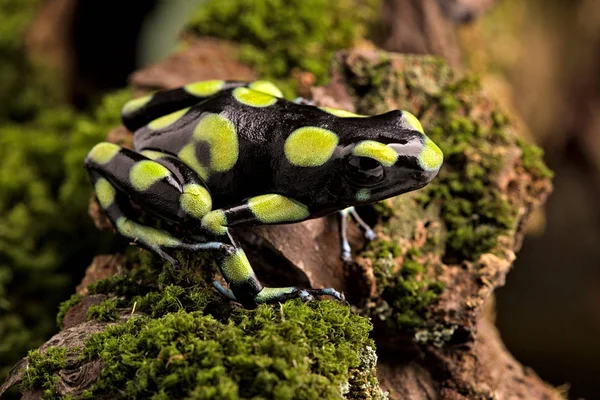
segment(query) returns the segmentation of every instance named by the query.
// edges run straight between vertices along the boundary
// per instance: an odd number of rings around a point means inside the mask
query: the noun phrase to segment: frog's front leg
[[[227,237],[229,227],[252,224],[273,224],[286,223],[304,220],[309,216],[309,210],[305,205],[281,195],[275,194],[268,194],[250,198],[243,204],[226,209],[215,210],[208,213],[202,220],[202,227],[216,236]],[[328,295],[342,301],[345,297],[333,288],[313,289],[301,289],[294,287],[273,288],[263,287],[258,281],[242,249],[228,249],[229,254],[221,260],[220,265],[222,275],[232,288],[230,292],[215,281],[215,286],[223,294],[244,304],[256,304],[279,301],[294,297],[299,297],[305,300],[311,300],[313,295]]]
[[[341,249],[341,259],[346,262],[352,262],[351,247],[348,240],[347,229],[348,220],[350,215],[354,218],[359,225],[364,230],[365,238],[370,241],[376,239],[376,234],[373,230],[360,216],[354,207],[352,206],[339,211],[340,215],[340,227]]]

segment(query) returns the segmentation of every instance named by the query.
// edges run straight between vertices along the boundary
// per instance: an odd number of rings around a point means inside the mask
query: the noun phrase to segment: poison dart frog
[[[230,228],[255,225],[294,223],[342,211],[342,258],[351,256],[345,230],[348,215],[353,215],[371,239],[374,233],[360,218],[353,207],[375,202],[424,187],[436,176],[443,162],[443,152],[425,135],[418,118],[406,111],[396,110],[373,116],[358,115],[347,111],[316,106],[305,100],[288,101],[274,84],[267,81],[252,82],[212,80],[191,83],[175,89],[161,91],[126,102],[121,114],[123,124],[134,133],[133,150],[106,142],[97,144],[87,155],[85,163],[98,202],[118,233],[154,252],[176,267],[178,263],[173,250],[212,251],[229,289],[214,281],[215,288],[226,297],[247,307],[297,297],[310,301],[314,295],[328,295],[342,301],[345,297],[334,288],[304,289],[295,287],[265,288],[257,278],[243,250],[230,233]],[[139,219],[139,209],[161,220],[160,229]]]

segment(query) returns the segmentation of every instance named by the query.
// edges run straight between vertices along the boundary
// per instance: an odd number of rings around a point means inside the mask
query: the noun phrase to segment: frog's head
[[[413,115],[405,111],[396,110],[387,113],[362,119],[369,124],[363,125],[364,129],[360,129],[360,133],[348,133],[345,138],[338,162],[342,164],[340,171],[347,186],[344,197],[353,197],[344,199],[352,205],[371,203],[421,188],[429,183],[437,174],[443,162],[443,153],[435,143],[425,135],[419,120]]]

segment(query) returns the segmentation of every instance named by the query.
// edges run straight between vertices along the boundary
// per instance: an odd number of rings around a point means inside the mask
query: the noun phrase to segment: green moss
[[[399,75],[393,70],[389,55],[385,54],[375,62],[353,65],[350,77],[350,86],[355,94],[362,94],[357,100],[358,112],[371,113],[384,112],[391,99],[420,117],[429,137],[438,144],[444,154],[444,166],[435,180],[419,192],[415,198],[422,208],[434,204],[438,205],[448,233],[444,257],[446,261],[459,263],[464,260],[475,260],[479,255],[494,250],[500,236],[508,234],[515,227],[516,211],[494,183],[505,162],[504,146],[522,143],[508,133],[513,129],[507,116],[496,108],[491,108],[483,100],[481,87],[478,77],[471,75],[456,79],[450,69],[441,59],[433,57],[404,57],[401,61],[404,65],[404,73]],[[521,145],[523,152],[523,163],[526,169],[541,178],[548,177],[547,170],[536,147]],[[384,86],[374,82],[387,82]]]
[[[117,308],[118,303],[118,299],[114,298],[110,298],[103,301],[99,304],[95,305],[89,307],[87,313],[87,320],[96,320],[102,322],[112,322],[118,320],[119,314]]]
[[[380,57],[354,55],[349,63],[335,63],[336,72],[347,79],[347,85],[359,113],[374,114],[386,112],[391,106],[409,110],[420,119],[428,136],[439,145],[444,154],[444,165],[435,180],[423,189],[388,200],[383,207],[375,208],[384,212],[379,228],[382,235],[361,254],[371,261],[383,302],[368,310],[370,314],[387,321],[394,329],[410,336],[419,331],[419,339],[438,343],[444,341],[451,327],[436,324],[435,316],[428,315],[428,311],[445,288],[438,279],[441,263],[452,264],[478,260],[483,253],[496,252],[501,253],[505,245],[500,238],[512,235],[517,227],[517,210],[522,204],[522,198],[514,199],[500,189],[499,178],[519,147],[522,151],[521,161],[515,163],[515,171],[529,173],[534,182],[520,196],[536,197],[536,190],[544,190],[551,174],[543,162],[540,149],[516,137],[515,128],[508,116],[484,96],[478,77],[471,75],[456,77],[443,60],[436,57],[408,56],[380,53]],[[397,257],[396,243],[408,248],[402,258]]]
[[[198,311],[190,312],[183,309],[156,319],[145,317],[133,317],[125,323],[111,327],[87,340],[82,355],[87,360],[99,357],[105,362],[102,374],[89,393],[92,397],[112,392],[115,387],[122,388],[127,396],[138,397],[152,394],[158,399],[193,397],[223,399],[256,398],[306,399],[341,398],[339,386],[348,380],[348,371],[361,365],[361,352],[374,344],[368,336],[371,325],[367,320],[353,314],[348,307],[333,301],[322,301],[305,304],[296,299],[277,306],[261,306],[252,311],[233,309],[227,319],[219,319]]]
[[[339,1],[321,0],[234,0],[228,1],[210,0],[197,11],[190,19],[188,27],[194,34],[218,37],[235,41],[241,44],[241,59],[253,67],[264,77],[278,80],[285,90],[286,95],[291,96],[294,90],[290,76],[294,69],[311,72],[316,76],[318,84],[324,82],[327,76],[329,62],[336,50],[349,47],[356,41],[366,36],[369,27],[376,19],[379,13],[380,0],[343,0]]]
[[[130,91],[120,91],[104,97],[93,113],[78,113],[67,107],[57,106],[40,112],[35,119],[25,123],[0,122],[0,157],[3,161],[0,165],[0,275],[0,339],[0,381],[12,365],[24,355],[29,348],[36,347],[57,329],[53,316],[60,302],[64,300],[94,254],[107,251],[115,236],[109,233],[99,233],[87,215],[88,203],[93,191],[82,163],[86,154],[94,144],[105,139],[107,132],[119,123],[120,108],[130,97]]]
[[[522,162],[523,166],[529,173],[538,178],[553,178],[553,173],[545,164],[543,160],[543,150],[537,146],[526,142],[526,141],[520,138],[517,142],[522,151]]]
[[[378,259],[374,269],[375,275],[379,282],[387,282],[381,296],[393,309],[393,313],[387,320],[389,325],[395,330],[403,330],[408,331],[423,326],[428,317],[427,312],[428,306],[438,298],[444,288],[444,284],[430,278],[425,275],[426,268],[419,259],[420,251],[412,247],[406,251],[399,273],[396,274],[389,270],[389,265],[378,261],[382,258]]]
[[[63,321],[66,314],[72,307],[80,303],[83,298],[84,297],[78,294],[73,294],[69,299],[61,303],[59,307],[59,311],[56,318],[57,326],[62,329],[63,325]]]
[[[27,368],[24,370],[21,385],[21,390],[32,389],[43,389],[43,399],[50,399],[57,398],[56,385],[58,378],[53,374],[61,369],[66,367],[66,347],[50,347],[43,353],[38,350],[29,351],[27,358]]]

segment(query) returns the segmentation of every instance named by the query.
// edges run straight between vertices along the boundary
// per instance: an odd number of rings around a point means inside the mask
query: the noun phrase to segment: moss
[[[538,178],[553,178],[553,172],[544,164],[543,157],[544,154],[543,149],[535,145],[528,143],[520,137],[517,143],[522,151],[522,163],[527,172]]]
[[[96,252],[106,252],[115,239],[114,235],[97,231],[87,215],[88,203],[93,192],[82,164],[86,154],[94,144],[105,139],[107,132],[118,124],[121,105],[130,98],[130,91],[119,91],[104,97],[92,113],[77,113],[68,107],[58,106],[40,112],[36,118],[26,123],[0,122],[0,157],[3,161],[0,165],[0,275],[0,305],[2,312],[0,319],[0,358],[4,361],[0,370],[0,381],[12,364],[22,357],[29,348],[36,347],[57,328],[53,316],[61,300],[66,298],[77,278]]]
[[[60,79],[57,79],[57,72],[30,57],[27,53],[25,43],[26,30],[43,1],[37,0],[0,0],[0,17],[2,24],[0,31],[0,91],[0,121],[26,121],[31,119],[42,110],[55,104],[61,100],[61,95],[59,85]]]
[[[58,378],[53,374],[61,369],[66,367],[66,357],[67,353],[65,347],[48,347],[44,353],[38,350],[29,351],[27,358],[27,367],[24,371],[21,384],[21,390],[34,389],[43,389],[43,399],[49,399],[58,398],[56,390],[56,385]]]
[[[339,386],[348,380],[348,370],[360,367],[362,351],[373,344],[368,335],[372,325],[367,320],[354,315],[348,307],[333,301],[322,301],[305,304],[298,300],[291,300],[279,306],[263,305],[252,311],[235,309],[224,319],[198,311],[189,312],[183,308],[155,319],[147,317],[133,317],[125,323],[113,326],[89,339],[83,348],[83,358],[89,360],[99,357],[105,362],[102,374],[89,392],[89,396],[99,396],[120,386],[128,397],[142,397],[152,394],[157,398],[174,398],[193,397],[227,399],[268,397],[309,399],[341,398]]]
[[[514,163],[516,172],[529,174],[533,180],[522,196],[536,197],[536,186],[544,190],[551,174],[543,162],[541,150],[516,137],[515,128],[508,116],[484,96],[478,77],[470,74],[457,78],[443,60],[437,57],[384,54],[362,57],[356,52],[351,59],[338,58],[334,67],[340,75],[346,77],[348,90],[353,97],[357,112],[367,114],[381,113],[393,108],[407,109],[420,119],[428,136],[439,145],[444,154],[444,165],[435,180],[423,189],[382,202],[383,206],[375,209],[384,211],[379,230],[382,235],[362,253],[373,267],[379,290],[384,301],[369,310],[370,315],[386,320],[397,331],[412,337],[418,331],[420,339],[439,343],[451,327],[432,328],[437,321],[428,312],[445,288],[438,278],[442,264],[460,264],[466,261],[474,262],[484,253],[504,251],[505,242],[502,238],[512,235],[517,227],[517,207],[510,195],[502,191],[498,182],[516,147],[522,150],[522,158]],[[402,248],[403,255],[398,257],[398,247]]]
[[[379,274],[387,275],[388,282],[381,296],[392,308],[394,312],[387,320],[394,330],[410,330],[424,325],[427,318],[428,306],[438,298],[444,287],[442,283],[430,278],[425,275],[426,268],[419,259],[420,253],[417,249],[411,248],[405,253],[403,262],[398,274],[393,274],[393,279],[390,279],[391,272],[382,270],[382,264],[375,264],[380,268],[375,268],[376,279]]]
[[[190,19],[188,27],[194,34],[212,36],[232,40],[241,44],[241,59],[250,65],[264,77],[277,80],[287,96],[293,96],[294,88],[290,75],[296,69],[314,74],[319,84],[326,80],[329,62],[336,50],[349,47],[355,42],[365,37],[371,24],[375,22],[378,15],[380,0],[343,0],[339,1],[321,0],[234,0],[227,1],[210,0],[197,11]]]
[[[494,182],[504,163],[503,147],[517,141],[508,134],[512,128],[508,117],[497,108],[492,108],[482,100],[481,87],[478,77],[471,75],[456,79],[450,69],[441,59],[434,57],[403,57],[404,73],[400,75],[392,71],[389,55],[382,55],[375,65],[353,65],[350,86],[356,95],[362,95],[357,100],[358,112],[375,113],[386,111],[391,98],[398,102],[400,108],[409,109],[420,117],[429,137],[439,145],[445,156],[444,166],[435,180],[419,192],[415,198],[422,208],[437,203],[441,208],[440,213],[448,233],[444,259],[450,263],[476,259],[479,255],[494,250],[500,236],[508,234],[515,226],[516,211]],[[524,148],[522,161],[527,170],[537,174],[540,178],[548,176],[539,152],[535,146],[520,145]],[[374,82],[387,82],[380,86]]]
[[[93,319],[102,322],[112,322],[118,320],[119,316],[119,313],[117,309],[118,299],[114,298],[110,298],[103,301],[99,304],[90,306],[87,312],[87,320]]]
[[[63,321],[66,314],[72,307],[80,303],[83,298],[84,297],[78,294],[73,294],[69,299],[61,303],[59,307],[59,311],[56,318],[57,326],[62,329],[63,325]]]

